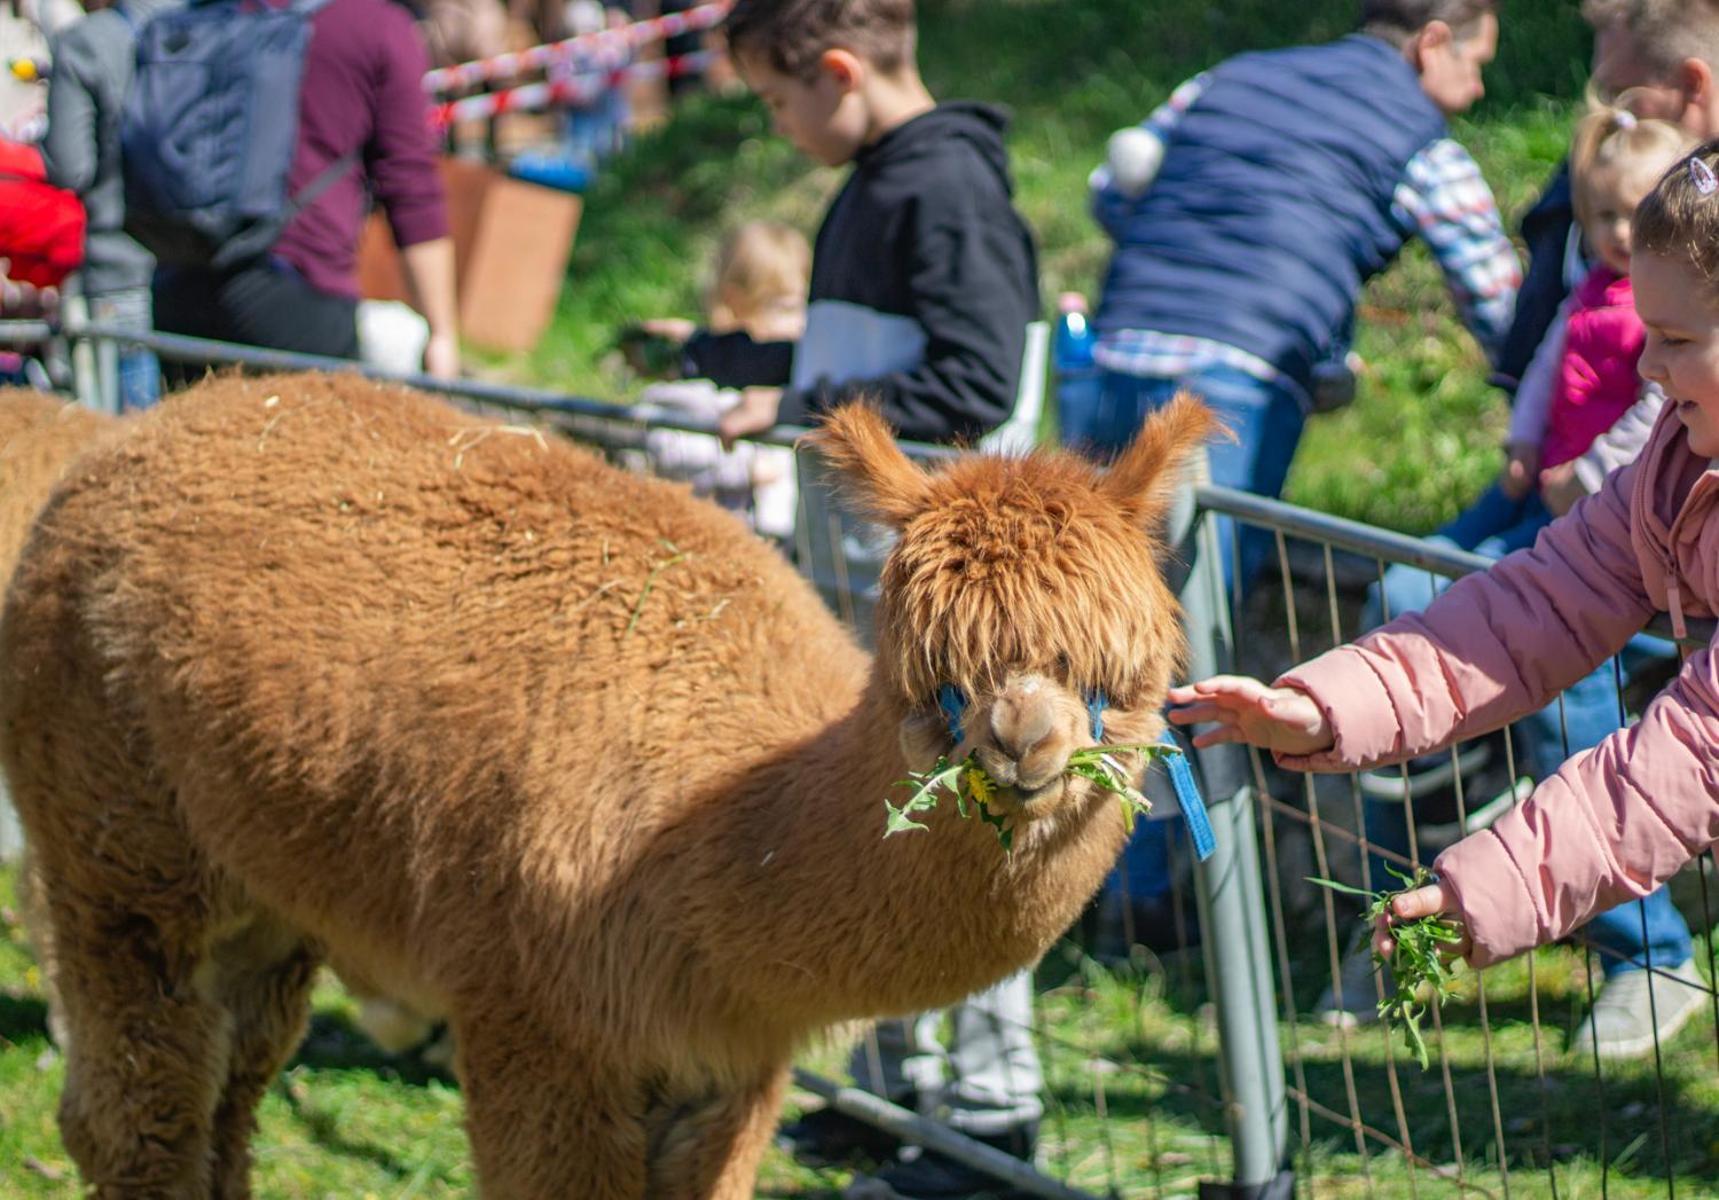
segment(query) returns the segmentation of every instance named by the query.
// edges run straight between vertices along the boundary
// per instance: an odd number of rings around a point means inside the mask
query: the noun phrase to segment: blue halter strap
[[[953,684],[945,683],[938,688],[938,702],[939,708],[946,722],[952,749],[962,741],[962,726],[964,715],[968,702],[963,692]]]
[[[1206,861],[1215,850],[1215,837],[1204,800],[1200,793],[1186,753],[1167,727],[1161,738],[1161,743],[1169,753],[1163,756],[1178,804],[1188,828],[1198,861]],[[1103,712],[1108,703],[1105,693],[1099,688],[1088,693],[1087,704],[1093,740],[1101,743],[1103,734]]]

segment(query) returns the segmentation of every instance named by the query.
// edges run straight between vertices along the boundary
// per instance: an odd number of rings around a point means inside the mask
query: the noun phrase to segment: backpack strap
[[[333,0],[291,0],[284,4],[273,3],[272,0],[185,0],[184,8],[207,8],[219,5],[228,5],[236,8],[247,7],[253,9],[271,9],[281,12],[291,12],[304,16],[310,16],[324,7]]]
[[[359,152],[355,150],[330,163],[300,191],[289,198],[281,224],[282,229],[355,166],[359,160]]]

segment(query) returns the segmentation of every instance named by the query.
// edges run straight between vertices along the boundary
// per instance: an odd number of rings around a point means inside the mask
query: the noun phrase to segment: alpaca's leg
[[[214,1195],[218,1200],[237,1200],[249,1196],[250,1142],[256,1125],[256,1109],[266,1091],[303,1036],[309,1014],[309,999],[320,955],[293,930],[268,917],[259,917],[241,934],[221,944],[214,953],[214,993],[232,1021],[224,1090],[215,1112],[213,1125]]]
[[[707,1096],[691,1102],[662,1101],[652,1116],[653,1133],[648,1195],[666,1200],[749,1200],[754,1194],[758,1165],[774,1133],[788,1072],[780,1068],[764,1074],[751,1087]]]
[[[211,1193],[210,1128],[226,1051],[225,1016],[200,985],[199,962],[185,928],[164,924],[132,908],[112,906],[111,897],[70,896],[50,884],[49,904],[64,1017],[70,1036],[59,1115],[62,1140],[94,1196],[108,1200],[205,1200]]]
[[[59,966],[54,944],[44,885],[37,857],[26,846],[18,865],[15,888],[19,915],[29,949],[39,968],[47,1009],[47,1022],[50,1038],[63,1055],[68,1050],[70,1039],[59,988]]]
[[[466,1102],[466,1120],[483,1200],[557,1200],[576,1196],[584,1200],[657,1200],[646,1186],[646,1144],[639,1082],[591,1056],[579,1055],[557,1045],[530,1017],[510,1016],[499,1006],[462,1005],[451,1021],[456,1067]]]

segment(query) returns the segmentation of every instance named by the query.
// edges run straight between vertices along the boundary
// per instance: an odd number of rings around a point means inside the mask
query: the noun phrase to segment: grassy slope
[[[1354,0],[1225,0],[1079,0],[926,0],[922,5],[922,63],[937,95],[1005,101],[1017,114],[1011,141],[1022,209],[1040,236],[1045,304],[1065,287],[1096,293],[1108,246],[1085,212],[1085,178],[1112,129],[1140,120],[1179,80],[1237,50],[1337,36],[1355,9]],[[642,140],[606,174],[590,202],[555,323],[534,357],[512,368],[537,381],[600,395],[624,395],[631,385],[605,351],[621,324],[646,315],[697,312],[702,267],[721,232],[740,220],[769,214],[812,230],[841,173],[809,167],[769,131],[761,109],[744,96],[696,99],[682,108],[673,125]],[[1480,356],[1455,322],[1430,259],[1413,246],[1399,265],[1371,287],[1359,350],[1373,367],[1355,407],[1312,424],[1288,490],[1295,501],[1412,532],[1431,529],[1479,489],[1494,471],[1504,403],[1484,386]],[[1511,5],[1499,62],[1488,75],[1493,95],[1456,129],[1478,155],[1508,214],[1520,213],[1562,151],[1571,98],[1578,94],[1588,42],[1571,4]]]

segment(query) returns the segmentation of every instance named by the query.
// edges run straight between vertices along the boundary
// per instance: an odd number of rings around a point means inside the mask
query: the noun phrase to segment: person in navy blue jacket
[[[1468,151],[1450,138],[1445,120],[1482,96],[1481,68],[1494,56],[1499,32],[1492,0],[1364,0],[1359,31],[1329,44],[1246,54],[1225,61],[1185,83],[1139,127],[1118,133],[1091,181],[1094,215],[1116,243],[1094,322],[1102,384],[1096,408],[1060,412],[1063,441],[1102,458],[1126,446],[1148,413],[1185,387],[1201,394],[1236,435],[1209,447],[1213,482],[1275,497],[1282,489],[1307,414],[1315,409],[1322,366],[1345,357],[1360,288],[1417,235],[1428,243],[1465,322],[1491,356],[1511,324],[1521,270],[1492,195]],[[1169,852],[1180,833],[1174,820],[1140,823],[1101,899],[1101,929],[1133,923],[1141,940],[1174,943]],[[1243,530],[1240,543],[1241,579],[1251,579],[1272,545],[1264,531]],[[1219,539],[1226,574],[1234,571],[1234,529],[1224,520]]]
[[[1274,497],[1281,491],[1324,361],[1342,357],[1361,287],[1417,235],[1430,246],[1466,324],[1491,355],[1509,327],[1521,271],[1491,193],[1469,153],[1449,136],[1446,120],[1483,96],[1481,70],[1495,55],[1499,30],[1493,0],[1363,0],[1360,30],[1333,43],[1239,55],[1186,82],[1130,138],[1113,139],[1113,160],[1093,173],[1093,212],[1116,243],[1094,322],[1103,387],[1097,411],[1064,415],[1064,439],[1100,454],[1123,447],[1146,414],[1184,387],[1200,393],[1236,435],[1210,449],[1213,481]],[[1263,559],[1270,540],[1252,530],[1241,537],[1241,569],[1244,582]],[[1233,535],[1226,521],[1221,539],[1228,569]]]

